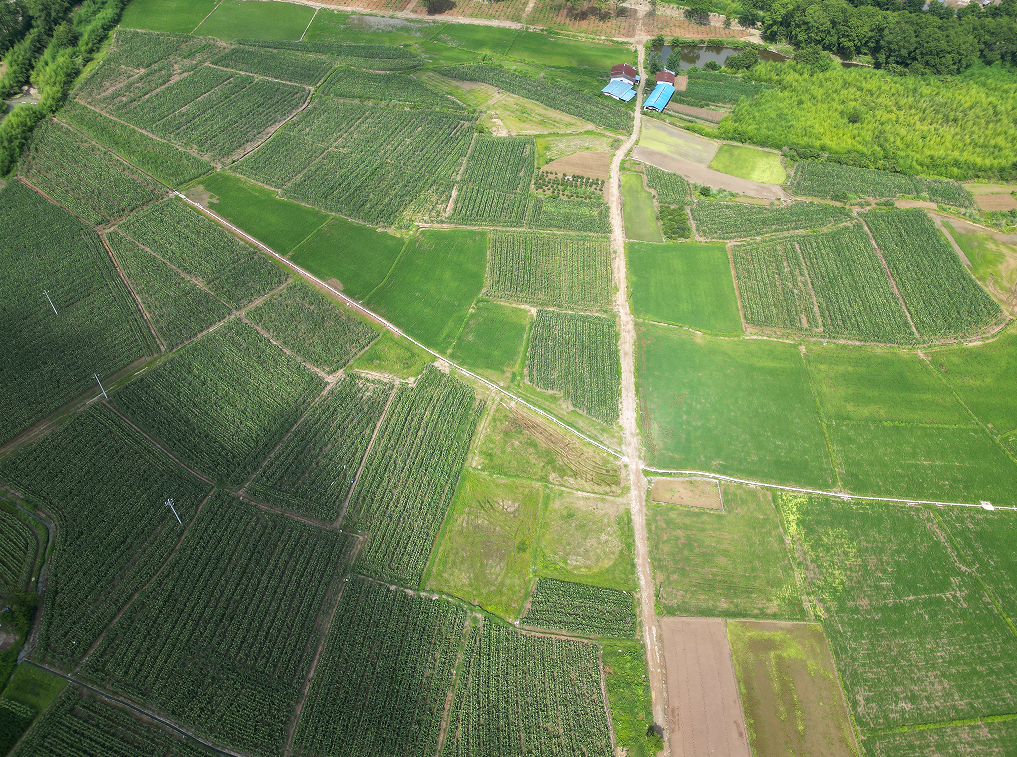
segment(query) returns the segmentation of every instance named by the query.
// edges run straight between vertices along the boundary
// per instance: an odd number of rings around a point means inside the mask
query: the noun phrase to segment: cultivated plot
[[[504,383],[512,381],[521,356],[530,316],[529,310],[486,300],[477,300],[450,353],[451,358],[458,364],[480,371],[494,380]]]
[[[632,593],[546,578],[539,578],[527,601],[526,610],[520,621],[525,626],[546,629],[573,635],[618,638],[630,638],[635,636],[636,622],[634,599]]]
[[[692,210],[692,216],[699,236],[708,239],[732,240],[806,229],[815,229],[851,221],[850,211],[840,206],[814,203],[795,202],[785,205],[768,206],[705,200],[696,203]]]
[[[627,239],[636,241],[649,242],[664,242],[657,223],[653,196],[643,187],[643,176],[637,173],[623,172],[621,178],[621,183],[624,205],[625,234]]]
[[[783,184],[786,178],[786,174],[779,153],[723,143],[709,165],[711,169],[756,182],[770,184]],[[690,83],[694,84],[696,80],[691,78]]]

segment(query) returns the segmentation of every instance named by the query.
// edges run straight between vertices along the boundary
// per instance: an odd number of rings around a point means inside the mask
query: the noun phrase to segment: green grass
[[[438,548],[433,570],[427,586],[459,597],[510,620],[518,617],[524,601],[530,578],[531,559],[540,513],[541,489],[538,484],[493,477],[468,469],[462,476]]]
[[[657,601],[661,614],[798,620],[806,617],[799,591],[771,496],[768,491],[724,484],[723,489],[723,512],[660,504],[651,504],[647,520]]]
[[[593,68],[601,75],[615,63],[626,62],[634,63],[634,55],[631,48],[622,45],[566,38],[556,34],[537,31],[519,31],[503,54],[513,58],[518,58],[532,64],[551,66],[561,68]]]
[[[722,144],[709,166],[710,169],[751,181],[770,184],[782,184],[787,176],[778,154],[748,147]]]
[[[651,119],[643,126],[638,145],[643,147],[690,161],[702,166],[707,166],[712,160],[718,149],[717,143],[680,129],[662,124]]]
[[[303,41],[320,42],[345,42],[369,44],[388,44],[399,45],[420,42],[424,34],[431,31],[430,24],[385,19],[375,28],[366,27],[362,24],[350,25],[350,14],[321,8],[304,35]],[[365,23],[375,23],[375,17],[371,17]]]
[[[505,55],[518,33],[516,29],[469,24],[451,23],[441,27],[434,33],[429,35],[429,42],[440,44],[484,54]]]
[[[212,14],[194,30],[194,34],[201,36],[210,36],[225,40],[242,39],[299,40],[314,15],[314,10],[309,7],[283,2],[245,2],[241,0],[223,0]]]
[[[541,576],[611,589],[634,591],[636,587],[633,558],[633,538],[630,514],[624,498],[609,498],[582,494],[565,490],[552,490],[540,535],[540,548],[537,561],[537,573]]]
[[[404,338],[398,337],[386,330],[373,344],[351,364],[349,368],[375,372],[388,373],[398,378],[407,379],[417,376],[432,359],[430,355]]]
[[[602,655],[607,693],[616,744],[627,750],[628,757],[647,757],[662,751],[662,744],[647,737],[648,728],[653,724],[652,702],[647,673],[647,666],[645,654],[640,644],[611,642],[602,646]]]
[[[452,359],[470,368],[476,369],[499,380],[510,382],[522,351],[530,313],[525,309],[485,300],[479,300],[450,352]]]
[[[318,210],[306,207],[295,202],[279,198],[275,192],[245,179],[225,172],[220,172],[199,180],[187,194],[192,197],[197,190],[211,193],[208,207],[279,253],[287,256],[305,239],[327,222],[330,216]]]
[[[1017,372],[1017,331],[1011,327],[994,341],[984,345],[949,348],[928,353],[931,364],[939,371],[969,409],[996,434],[1004,434],[1017,429],[1017,404],[1013,400],[1013,379]]]
[[[289,259],[354,299],[363,300],[382,283],[391,270],[405,244],[405,239],[340,218],[333,218],[300,244]]]
[[[27,706],[35,708],[40,712],[48,708],[67,685],[69,681],[31,664],[19,664],[16,669],[11,679],[3,693],[3,697],[11,699]]]
[[[644,188],[642,175],[635,173],[622,173],[622,189],[624,208],[625,233],[627,239],[648,242],[664,242],[657,223],[656,213],[652,194]]]
[[[721,473],[803,486],[830,487],[834,481],[823,431],[803,361],[796,346],[775,341],[722,339],[693,335],[676,328],[643,324],[637,326],[637,365],[644,437],[649,465],[662,468],[711,470]]]
[[[120,22],[122,28],[129,28],[182,34],[191,33],[216,6],[217,0],[132,0],[124,10]]]
[[[973,722],[947,726],[871,735],[863,734],[862,742],[866,753],[872,757],[927,757],[931,755],[961,755],[975,753],[1005,755],[1017,741],[1017,719],[997,721],[979,719]]]
[[[727,249],[724,244],[660,244],[630,243],[627,247],[628,279],[633,313],[636,317],[666,323],[685,325],[712,333],[742,333],[742,327]]]
[[[483,288],[487,251],[487,232],[467,230],[425,230],[411,240],[389,277],[368,299],[369,306],[414,337],[434,349],[447,351],[455,341],[468,317],[470,307]]]

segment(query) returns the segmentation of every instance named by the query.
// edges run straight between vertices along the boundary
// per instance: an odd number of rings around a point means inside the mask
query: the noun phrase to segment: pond
[[[679,64],[677,68],[668,64],[672,51],[671,46],[665,45],[660,51],[665,67],[673,71],[683,70],[695,66],[701,68],[708,62],[713,61],[722,67],[729,58],[745,49],[740,48],[705,46],[695,46],[679,48]],[[759,51],[760,59],[764,61],[783,62],[788,59],[780,54],[765,49]]]

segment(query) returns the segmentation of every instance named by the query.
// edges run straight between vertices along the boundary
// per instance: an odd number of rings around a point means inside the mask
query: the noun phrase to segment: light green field
[[[718,144],[685,131],[659,123],[649,118],[643,125],[639,140],[639,146],[689,161],[702,166],[708,166],[718,151]]]
[[[482,124],[493,132],[497,132],[499,120],[511,136],[548,133],[569,133],[584,132],[593,128],[591,123],[527,99],[512,94],[502,94],[494,103],[488,106],[481,120]],[[455,99],[462,99],[459,93],[453,93]]]
[[[139,29],[171,33],[191,33],[216,6],[218,0],[132,0],[123,11],[120,24],[124,28]]]
[[[428,34],[432,34],[435,24],[428,22],[421,22],[376,16],[352,15],[348,13],[320,8],[303,38],[304,41],[322,42],[346,42],[366,44],[389,44],[398,45],[418,43]]]
[[[405,339],[394,335],[386,329],[377,340],[348,367],[352,369],[391,374],[402,379],[412,378],[420,374],[424,367],[433,360],[431,355]]]
[[[254,2],[239,0],[223,0],[215,10],[193,33],[199,36],[210,36],[225,40],[242,39],[299,40],[314,15],[314,8],[285,2]]]
[[[786,174],[778,154],[747,147],[723,144],[709,165],[711,169],[748,180],[768,184],[782,184],[786,179]]]
[[[504,55],[531,63],[564,68],[581,67],[597,69],[598,74],[607,71],[615,63],[635,63],[635,55],[629,46],[571,39],[550,33],[535,31],[518,31]]]
[[[220,172],[204,178],[185,192],[191,198],[200,201],[198,193],[209,192],[208,207],[279,253],[287,255],[303,241],[328,221],[330,215],[278,197],[276,193],[259,185],[228,173]]]
[[[1011,621],[1017,618],[1017,551],[1013,547],[1017,540],[1017,511],[997,511],[993,512],[963,508],[943,508],[936,510],[937,517],[944,523],[960,553],[961,562],[976,574],[1005,614]]]
[[[410,240],[388,278],[368,299],[368,305],[410,335],[432,348],[445,352],[452,346],[466,321],[471,307],[483,288],[487,256],[487,232],[468,230],[425,230]]]
[[[660,244],[630,243],[627,247],[628,281],[633,312],[636,317],[659,322],[685,325],[708,332],[723,334],[742,333],[742,325],[727,250],[724,244]]]
[[[540,548],[537,563],[537,573],[542,576],[607,588],[631,591],[636,589],[633,556],[633,539],[630,513],[625,499],[586,495],[556,488],[551,493],[540,535]]]
[[[518,33],[517,29],[469,24],[451,23],[442,26],[428,36],[429,41],[435,43],[463,49],[483,54],[504,55]]]
[[[627,750],[628,757],[646,757],[657,754],[664,749],[659,736],[648,736],[648,729],[653,724],[652,702],[649,684],[646,675],[647,662],[642,644],[612,642],[602,647],[602,658],[605,672],[604,676],[616,744]]]
[[[1017,284],[1017,243],[1006,244],[998,238],[1004,236],[979,231],[958,221],[946,221],[946,227],[971,264],[970,271],[975,278],[992,292],[998,293],[1011,291]]]
[[[67,685],[67,680],[30,664],[21,664],[16,667],[13,675],[4,692],[3,696],[35,709],[39,712],[45,711]]]
[[[470,315],[451,352],[451,359],[469,368],[479,370],[489,377],[504,383],[510,383],[522,351],[527,325],[529,321],[529,310],[486,300],[479,300]]]
[[[507,619],[514,620],[519,616],[529,584],[532,552],[540,516],[541,488],[538,484],[492,477],[470,469],[463,473],[438,547],[437,554],[427,587],[443,591],[478,605]]]
[[[375,229],[340,218],[333,219],[300,244],[290,257],[293,262],[339,289],[348,296],[361,300],[365,298],[386,279],[406,243],[404,239]]]
[[[796,346],[779,342],[758,340],[730,340],[692,334],[677,328],[642,323],[637,326],[637,366],[647,464],[658,468],[708,470],[731,475],[803,486],[828,488],[834,483],[829,455],[804,364]]]
[[[1017,388],[1017,330],[1011,327],[993,341],[983,345],[957,347],[927,352],[930,362],[941,374],[969,409],[997,435],[1002,435],[1017,429],[1017,404],[1014,400],[1014,393]]]
[[[722,484],[724,511],[716,511],[662,504],[651,504],[647,517],[649,547],[657,593],[657,602],[660,614],[802,620],[806,616],[770,491]]]
[[[623,200],[625,231],[627,239],[648,242],[664,242],[657,221],[653,196],[643,185],[643,178],[641,174],[633,173],[622,173],[621,177]]]
[[[562,157],[586,151],[601,151],[608,152],[616,149],[618,141],[607,137],[597,132],[585,132],[580,134],[541,136],[536,137],[537,159],[538,168]]]

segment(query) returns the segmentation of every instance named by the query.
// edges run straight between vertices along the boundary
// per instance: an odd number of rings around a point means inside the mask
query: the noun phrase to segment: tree
[[[684,14],[687,19],[695,23],[702,25],[709,25],[710,4],[709,0],[691,0],[690,4],[685,9]]]
[[[725,67],[734,70],[746,70],[756,65],[760,61],[758,49],[749,48],[730,57],[725,63]]]
[[[662,57],[659,52],[653,52],[649,58],[647,65],[648,70],[650,74],[656,74],[664,69]]]

